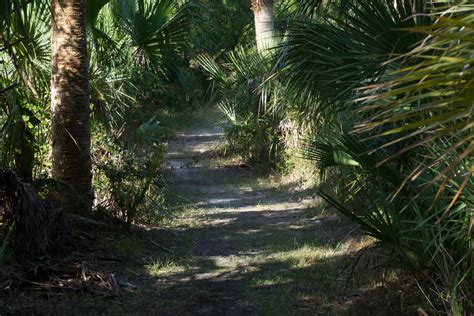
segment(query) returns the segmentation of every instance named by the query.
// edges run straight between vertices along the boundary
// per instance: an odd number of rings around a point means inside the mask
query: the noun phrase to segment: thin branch
[[[6,87],[7,88],[0,89],[0,94],[5,93],[5,92],[10,90],[14,88],[18,85],[18,81],[17,83],[14,83]]]

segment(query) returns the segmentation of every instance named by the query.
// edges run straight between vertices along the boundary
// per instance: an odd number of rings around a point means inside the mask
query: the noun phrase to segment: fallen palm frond
[[[5,292],[9,292],[14,295],[17,290],[36,292],[53,292],[66,294],[70,292],[81,293],[88,292],[101,297],[108,298],[117,296],[121,288],[126,288],[131,286],[129,283],[123,282],[117,280],[114,274],[102,271],[96,267],[94,269],[94,264],[84,260],[86,258],[67,258],[66,260],[60,261],[51,259],[40,263],[35,262],[31,262],[21,265],[4,265],[0,266],[0,293]],[[107,260],[92,256],[91,260]],[[76,259],[70,262],[66,262],[72,259]]]

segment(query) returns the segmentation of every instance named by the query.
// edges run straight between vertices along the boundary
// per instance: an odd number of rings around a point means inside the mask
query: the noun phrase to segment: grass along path
[[[148,237],[173,250],[173,255],[155,254],[145,251],[148,260],[146,266],[147,278],[142,278],[139,290],[127,297],[128,311],[140,310],[145,313],[173,314],[246,315],[251,314],[270,315],[343,313],[352,307],[356,291],[346,287],[345,278],[341,276],[341,270],[347,263],[346,259],[358,242],[348,236],[353,228],[333,214],[323,209],[310,190],[302,191],[290,184],[285,185],[260,179],[246,166],[220,159],[213,152],[224,143],[222,131],[214,126],[215,115],[197,118],[198,124],[180,134],[170,143],[166,157],[166,165],[169,170],[169,199],[173,201],[169,208],[177,215],[165,228],[151,231]]]
[[[0,314],[6,309],[6,314],[77,315],[331,315],[399,315],[408,310],[416,311],[417,303],[409,303],[411,295],[404,296],[402,289],[393,277],[385,275],[383,281],[363,270],[353,282],[347,285],[348,266],[354,259],[357,250],[367,243],[355,234],[352,226],[322,206],[312,190],[302,190],[298,184],[282,183],[259,177],[251,168],[236,161],[220,158],[216,151],[224,142],[222,131],[214,126],[217,113],[207,112],[186,123],[187,128],[169,144],[166,159],[169,211],[174,218],[155,228],[134,229],[134,233],[98,231],[89,237],[94,242],[86,247],[86,253],[71,253],[72,259],[66,261],[81,266],[87,271],[100,271],[105,278],[113,277],[114,282],[103,282],[96,285],[105,287],[113,283],[112,289],[98,292],[86,286],[78,292],[48,291],[22,291],[6,304],[0,296]]]

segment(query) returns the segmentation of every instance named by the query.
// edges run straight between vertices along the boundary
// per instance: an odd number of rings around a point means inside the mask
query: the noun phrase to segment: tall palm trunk
[[[266,50],[272,46],[273,41],[275,34],[274,20],[273,5],[273,0],[252,0],[252,9],[254,13],[255,26],[256,36],[257,48],[260,53],[264,53]]]
[[[53,167],[52,172],[53,178],[65,182],[79,194],[79,198],[65,198],[63,202],[67,208],[71,208],[74,212],[87,212],[91,210],[93,195],[91,182],[92,178],[90,148],[89,97],[88,88],[88,66],[85,9],[85,0],[52,0],[52,73],[51,94],[52,116],[52,149]]]

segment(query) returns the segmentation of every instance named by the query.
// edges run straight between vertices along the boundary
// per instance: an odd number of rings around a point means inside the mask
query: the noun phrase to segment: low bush
[[[118,139],[113,139],[109,136],[102,135],[95,138],[97,149],[94,153],[96,199],[98,208],[105,210],[130,224],[135,223],[155,223],[163,217],[162,208],[164,185],[162,168],[164,153],[164,134],[159,122],[155,118],[141,124],[133,135],[123,135]]]

